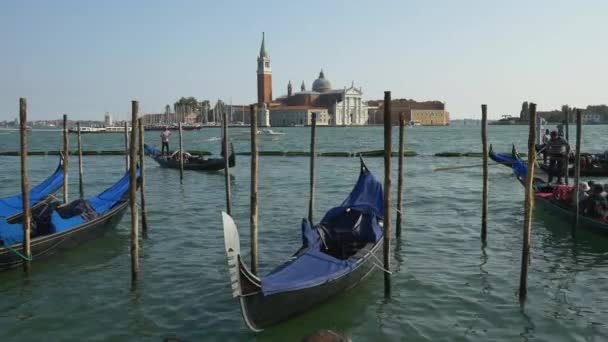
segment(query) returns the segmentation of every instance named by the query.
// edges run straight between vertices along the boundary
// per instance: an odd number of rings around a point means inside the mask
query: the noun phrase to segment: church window
[[[268,68],[269,66],[269,62],[265,62],[265,67]]]

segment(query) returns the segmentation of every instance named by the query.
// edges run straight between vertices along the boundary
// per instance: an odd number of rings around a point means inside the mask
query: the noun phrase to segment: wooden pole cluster
[[[311,225],[314,225],[313,222],[314,200],[315,194],[315,155],[316,147],[315,149],[316,137],[316,129],[317,113],[313,112],[311,115],[311,130],[310,153],[310,183],[309,204],[308,219]]]
[[[31,270],[30,257],[31,259],[30,237],[31,215],[31,210],[29,200],[29,182],[27,170],[27,156],[28,152],[27,131],[27,102],[25,98],[20,98],[19,104],[20,122],[20,153],[21,175],[22,207],[23,205],[23,231],[24,237],[22,245],[23,250],[23,254],[26,258],[23,263],[25,272],[27,273]]]
[[[80,198],[84,198],[83,174],[82,148],[81,135],[80,122],[77,122],[77,135],[78,151],[79,173],[79,190]]]
[[[481,105],[482,113],[481,130],[481,134],[483,154],[483,183],[482,202],[481,233],[481,237],[482,243],[486,244],[487,238],[487,224],[488,202],[488,158],[489,150],[488,152],[487,133],[487,107],[486,103]]]
[[[146,205],[145,194],[145,173],[144,160],[145,156],[144,149],[144,123],[141,118],[138,120],[139,124],[138,126],[139,130],[139,156],[140,178],[140,192],[141,210],[142,230],[144,234],[147,233],[148,226],[147,221]]]
[[[572,227],[572,236],[574,237],[578,229],[580,213],[579,193],[578,189],[580,178],[581,149],[582,131],[582,115],[580,109],[576,109],[576,153],[574,171],[575,169],[575,180],[574,184],[575,188],[575,205],[576,209],[575,216],[575,221]],[[593,191],[593,189],[590,190]]]
[[[404,149],[405,119],[405,113],[401,111],[399,119],[399,142],[398,177],[397,199],[396,232],[396,237],[400,238],[402,234],[403,191],[404,181]]]
[[[128,124],[125,120],[124,127],[124,138],[125,158],[125,168],[128,172],[130,165],[129,157],[130,153],[129,141],[128,132]]]
[[[527,293],[527,279],[528,267],[530,259],[531,222],[534,203],[534,198],[533,183],[536,159],[535,145],[536,125],[536,104],[530,102],[529,134],[528,145],[528,151],[527,172],[525,182],[525,206],[524,227],[520,278],[519,295],[520,302],[526,299]]]
[[[183,174],[184,168],[183,161],[183,133],[182,122],[179,122],[179,148],[180,168],[180,181],[183,181]]]
[[[136,127],[138,118],[139,105],[138,101],[132,101],[132,117],[131,124],[132,128],[131,132],[130,151],[129,150],[130,160],[129,170],[130,176],[130,198],[131,220],[131,268],[132,282],[136,283],[138,279],[139,269],[139,236],[138,217],[137,194],[137,131]],[[126,131],[126,123],[125,125],[125,133]]]
[[[258,161],[257,138],[257,108],[250,104],[251,152],[251,178],[250,201],[250,229],[251,251],[251,270],[253,274],[257,275],[258,271],[258,190]]]
[[[230,178],[229,157],[230,153],[229,149],[228,132],[227,128],[228,124],[227,112],[224,109],[222,104],[222,118],[223,126],[222,124],[223,136],[223,146],[225,166],[225,176],[226,198],[226,205],[227,213],[231,216],[231,201]]]
[[[63,200],[64,204],[68,204],[68,181],[69,159],[68,134],[67,121],[67,116],[65,113],[63,116],[63,159],[64,157],[63,164]]]
[[[384,215],[383,228],[384,232],[383,237],[383,246],[384,266],[385,270],[384,275],[384,284],[385,296],[389,297],[391,293],[390,264],[390,216],[391,218],[390,211],[391,205],[390,201],[391,171],[392,130],[391,113],[391,91],[385,91],[384,96],[384,179]]]

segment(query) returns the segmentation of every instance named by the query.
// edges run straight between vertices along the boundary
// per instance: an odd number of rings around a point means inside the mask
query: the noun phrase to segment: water
[[[479,126],[454,125],[449,127],[416,127],[408,130],[408,147],[421,155],[406,160],[404,241],[394,246],[393,298],[384,300],[382,275],[378,273],[350,291],[315,310],[254,336],[243,324],[237,302],[231,297],[224,253],[220,213],[225,204],[223,173],[186,172],[183,184],[179,184],[179,171],[158,168],[152,160],[147,160],[147,198],[150,232],[141,242],[141,281],[136,291],[130,291],[129,216],[103,238],[66,253],[33,263],[33,274],[26,279],[19,269],[0,274],[0,341],[78,340],[109,341],[156,341],[172,335],[190,341],[238,341],[245,340],[284,341],[296,340],[316,329],[331,328],[347,333],[354,341],[446,340],[497,341],[529,340],[540,341],[599,341],[608,339],[608,283],[605,275],[608,270],[608,237],[583,233],[572,241],[569,226],[540,212],[534,216],[528,302],[522,309],[517,300],[523,223],[523,191],[504,166],[491,166],[488,245],[483,251],[480,246],[481,168],[473,168],[433,173],[434,168],[481,163],[480,158],[436,158],[433,153],[445,151],[479,151]],[[265,273],[283,261],[300,245],[300,219],[307,215],[308,159],[299,157],[260,157],[260,267]],[[316,217],[320,217],[326,209],[341,202],[353,185],[359,172],[356,158],[318,158]],[[318,146],[321,151],[350,151],[382,149],[382,127],[318,129]],[[247,260],[248,256],[249,157],[237,156],[237,167],[232,170],[233,210]],[[119,156],[84,157],[86,194],[91,196],[113,183],[124,171],[124,158]],[[308,150],[309,130],[305,128],[276,129],[287,135],[262,139],[261,150]],[[527,142],[527,126],[489,126],[489,138],[497,151],[509,151],[512,141],[523,151]],[[1,157],[0,197],[19,192],[17,157]],[[187,148],[219,152],[219,129],[210,129],[184,133]],[[122,134],[83,135],[85,149],[123,149]],[[44,179],[56,166],[57,156],[29,157],[31,184]],[[584,150],[603,151],[607,145],[606,126],[584,126]],[[30,150],[58,150],[61,141],[59,132],[32,132]],[[77,159],[70,158],[70,198],[77,198]],[[231,129],[237,151],[249,151],[249,140],[237,128]],[[17,150],[18,133],[2,135],[0,151]],[[371,171],[382,177],[382,158],[367,158]],[[158,132],[147,132],[146,141],[159,144]],[[177,133],[172,138],[172,148],[177,144]]]

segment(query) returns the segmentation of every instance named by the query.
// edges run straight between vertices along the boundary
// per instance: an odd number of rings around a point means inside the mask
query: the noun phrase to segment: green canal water
[[[310,312],[258,334],[249,333],[242,321],[237,301],[232,299],[224,252],[220,212],[225,206],[223,173],[186,172],[182,185],[177,170],[160,169],[151,159],[146,162],[149,235],[141,240],[141,281],[134,291],[130,285],[129,216],[102,238],[65,253],[34,262],[32,275],[26,278],[20,269],[0,273],[0,341],[157,341],[169,336],[188,341],[296,341],[314,330],[326,328],[342,331],[356,341],[602,341],[608,338],[608,237],[582,233],[572,240],[569,225],[540,212],[534,214],[528,302],[520,307],[517,296],[523,225],[523,190],[504,166],[490,167],[488,246],[483,250],[480,243],[481,167],[433,173],[434,168],[481,163],[481,158],[437,158],[432,154],[444,151],[480,151],[479,125],[453,125],[449,127],[415,127],[407,130],[409,148],[420,154],[406,160],[405,222],[403,241],[394,243],[393,296],[385,301],[380,271],[343,295]],[[300,219],[307,215],[308,159],[304,157],[260,157],[260,259],[262,271],[268,271],[288,258],[300,246]],[[319,218],[325,210],[342,202],[359,175],[357,158],[319,158],[315,217]],[[320,128],[317,132],[319,151],[349,151],[382,149],[382,127],[360,128]],[[232,170],[233,208],[246,258],[248,258],[249,157],[238,155],[236,168]],[[123,156],[92,156],[84,158],[86,195],[93,195],[113,183],[124,171]],[[284,136],[262,139],[261,150],[308,150],[309,128],[278,129]],[[489,136],[497,151],[508,151],[513,141],[524,151],[527,140],[527,126],[489,126]],[[17,157],[0,157],[0,197],[19,192],[19,165]],[[185,133],[185,147],[219,152],[219,128]],[[85,150],[122,149],[122,134],[83,135]],[[608,146],[607,126],[584,126],[584,150],[603,151]],[[55,169],[57,156],[29,157],[31,183],[36,184]],[[60,132],[33,131],[30,137],[30,150],[53,150],[61,146]],[[0,132],[0,151],[18,150],[17,132]],[[229,130],[238,151],[249,151],[246,128]],[[77,159],[70,158],[70,197],[77,198]],[[383,174],[382,158],[367,158],[368,167],[381,179]],[[147,132],[147,142],[159,143],[158,132]],[[171,148],[176,146],[178,134],[174,134]]]

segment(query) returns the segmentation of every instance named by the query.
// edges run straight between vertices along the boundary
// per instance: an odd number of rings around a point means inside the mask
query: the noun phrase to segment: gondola
[[[225,158],[206,158],[203,156],[189,156],[184,162],[183,166],[185,170],[214,171],[222,170],[225,169]],[[151,157],[162,167],[177,169],[180,169],[180,163],[178,158],[174,159],[163,155],[155,148],[145,144],[144,147],[145,153]],[[235,159],[234,150],[231,143],[229,161],[229,167],[235,167]]]
[[[250,272],[241,256],[239,235],[233,219],[227,213],[222,213],[226,253],[234,298],[239,298],[242,315],[247,326],[254,331],[259,331],[317,306],[338,294],[355,286],[381,264],[378,257],[382,255],[383,191],[382,186],[361,160],[361,168],[358,180],[352,191],[340,206],[330,209],[319,223],[313,227],[306,218],[302,223],[302,245],[289,260],[264,276],[258,277]]]
[[[515,147],[513,146],[512,152],[511,154],[501,153],[494,153],[492,145],[490,145],[489,152],[489,158],[493,160],[495,162],[504,165],[510,168],[512,164],[517,161]]]
[[[545,211],[550,213],[556,217],[564,220],[567,222],[574,222],[576,214],[575,208],[554,198],[552,190],[552,186],[540,178],[535,177],[533,181],[533,187],[535,195],[535,204]],[[608,221],[587,216],[579,212],[579,227],[604,234],[608,234]],[[527,173],[527,163],[521,159],[516,155],[517,161],[512,165],[512,169],[520,184],[524,185],[525,178]]]
[[[54,173],[42,182],[30,190],[29,195],[29,200],[31,208],[34,209],[49,202],[53,199],[53,195],[57,190],[63,186],[63,158],[60,158],[59,164]],[[10,197],[0,198],[0,220],[6,220],[11,222],[19,218],[22,214],[23,209],[22,196],[23,195],[19,194]]]
[[[597,154],[581,153],[581,163],[580,176],[585,177],[608,177],[608,161],[604,159],[606,154]],[[513,146],[511,154],[503,153],[495,153],[492,148],[490,145],[489,157],[494,161],[509,167],[518,160],[516,156],[518,154],[514,146]],[[551,170],[548,164],[538,163],[540,170],[548,174],[552,171]],[[574,165],[572,165],[574,161],[574,157],[570,156],[570,164],[568,171],[569,176],[574,176]],[[589,162],[589,160],[593,160],[593,162]]]
[[[87,241],[100,236],[117,225],[128,207],[130,177],[128,172],[119,181],[98,195],[85,199],[76,200],[64,206],[57,201],[51,202],[32,211],[32,231],[36,234],[31,239],[31,258],[35,260],[47,257],[60,251],[78,246]],[[22,222],[12,223],[0,220],[0,271],[16,267],[23,263],[25,256],[20,253],[22,249],[23,233]]]

